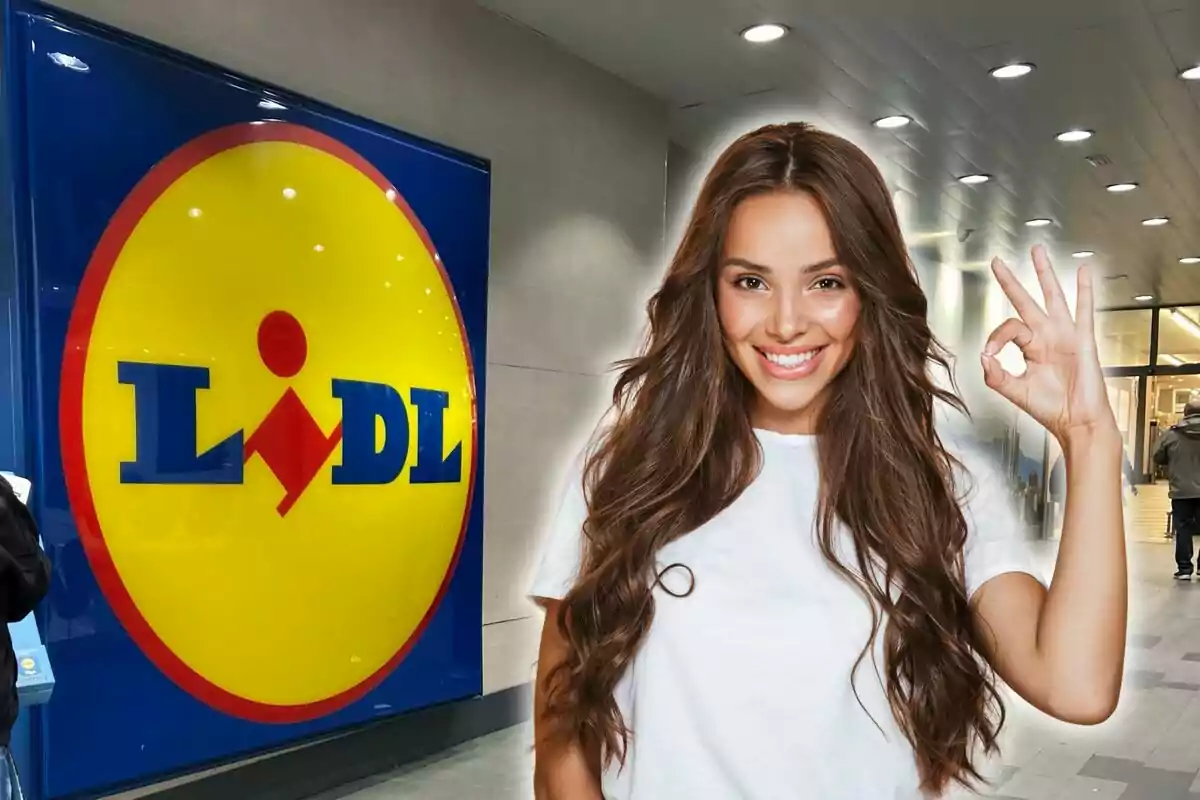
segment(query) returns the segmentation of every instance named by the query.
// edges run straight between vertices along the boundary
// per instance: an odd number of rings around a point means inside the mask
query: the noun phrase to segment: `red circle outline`
[[[69,498],[80,539],[102,591],[127,632],[151,661],[179,686],[205,704],[236,717],[263,723],[298,723],[328,715],[362,698],[381,683],[409,653],[433,618],[447,591],[463,549],[473,501],[478,459],[478,426],[474,364],[462,314],[448,275],[423,224],[389,180],[363,157],[337,140],[312,129],[291,123],[270,122],[237,124],[213,130],[186,143],[159,162],[140,180],[112,217],[94,251],[82,278],[67,330],[62,369],[59,416],[62,460]],[[311,147],[343,160],[373,181],[403,212],[420,237],[438,269],[455,313],[462,339],[470,389],[472,453],[466,502],[454,553],[437,594],[411,636],[385,665],[355,686],[329,698],[305,704],[279,705],[252,701],[222,689],[191,668],[164,643],[138,609],[120,577],[101,530],[87,472],[83,428],[83,380],[96,313],[116,261],[140,220],[167,189],[194,167],[224,151],[241,145],[272,141],[293,143]]]

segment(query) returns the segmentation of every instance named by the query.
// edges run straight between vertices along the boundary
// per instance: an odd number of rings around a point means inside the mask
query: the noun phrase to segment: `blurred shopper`
[[[971,448],[944,444],[935,419],[962,402],[935,381],[930,368],[949,368],[927,322],[927,303],[904,245],[888,188],[877,169],[858,147],[805,124],[761,128],[731,145],[709,174],[664,282],[649,304],[650,334],[642,354],[624,365],[610,419],[574,468],[531,592],[547,608],[537,673],[536,796],[551,800],[850,799],[917,800],[979,778],[976,757],[998,746],[998,675],[1034,706],[1062,720],[1089,725],[1107,719],[1119,700],[1126,632],[1126,565],[1120,500],[1121,444],[1096,354],[1091,275],[1081,269],[1074,318],[1043,248],[1033,250],[1045,307],[1030,296],[1002,261],[993,270],[1019,315],[992,332],[982,356],[987,385],[1049,429],[1066,453],[1066,524],[1050,589],[1040,582],[1004,481]],[[994,356],[1010,341],[1022,350],[1028,368],[1020,377],[1007,373]]]
[[[0,599],[5,623],[18,622],[31,612],[47,593],[50,580],[50,565],[40,546],[37,526],[30,512],[8,481],[0,476]],[[7,625],[2,625],[3,637],[0,646],[0,717],[0,800],[8,800],[19,795],[13,762],[9,749],[12,729],[19,711],[17,688],[17,663]]]
[[[1174,577],[1179,580],[1189,580],[1194,573],[1193,556],[1193,536],[1200,532],[1200,398],[1192,398],[1185,406],[1183,420],[1160,434],[1152,456],[1153,461],[1164,469],[1168,477],[1172,514],[1172,522],[1175,534],[1175,555],[1177,570]]]

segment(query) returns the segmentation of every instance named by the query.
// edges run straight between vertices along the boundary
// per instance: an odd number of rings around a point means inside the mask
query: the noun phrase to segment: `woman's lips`
[[[801,352],[791,353],[768,353],[762,350],[755,348],[764,369],[771,377],[782,380],[797,380],[805,378],[813,374],[818,367],[826,347],[822,346]]]

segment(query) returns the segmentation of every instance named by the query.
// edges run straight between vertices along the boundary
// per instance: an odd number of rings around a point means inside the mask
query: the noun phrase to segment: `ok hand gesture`
[[[1078,291],[1074,319],[1044,248],[1039,245],[1031,253],[1044,300],[1044,310],[1026,291],[999,257],[992,262],[993,272],[1019,316],[1004,322],[988,337],[982,356],[985,381],[988,386],[1034,418],[1063,444],[1075,436],[1115,432],[1115,420],[1108,401],[1094,333],[1094,307],[1091,272],[1087,266],[1081,267],[1077,276]],[[1019,376],[1008,373],[994,357],[1010,341],[1020,349],[1027,366],[1025,373]]]

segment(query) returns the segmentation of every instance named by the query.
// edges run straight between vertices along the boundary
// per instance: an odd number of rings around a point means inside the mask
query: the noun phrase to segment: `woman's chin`
[[[775,430],[796,429],[792,432],[808,432],[815,417],[818,406],[816,395],[812,392],[785,392],[771,391],[759,389],[755,412],[755,422],[757,426]]]

